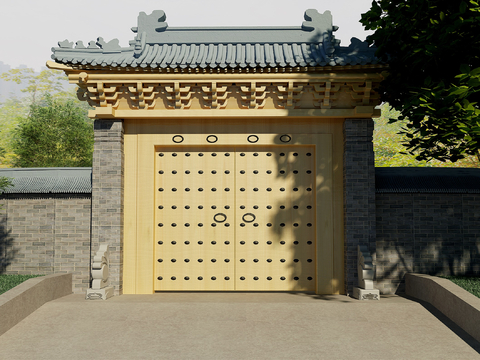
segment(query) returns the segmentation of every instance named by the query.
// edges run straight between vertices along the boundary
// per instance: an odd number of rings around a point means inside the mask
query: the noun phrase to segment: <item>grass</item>
[[[480,298],[480,277],[473,277],[451,276],[445,276],[443,277],[447,279],[466,290],[472,294]]]
[[[39,277],[40,276],[45,276],[43,275],[0,275],[0,295],[4,293],[25,281],[31,278]]]

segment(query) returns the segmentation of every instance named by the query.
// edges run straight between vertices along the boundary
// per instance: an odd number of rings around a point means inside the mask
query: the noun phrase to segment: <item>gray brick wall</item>
[[[435,275],[480,275],[480,194],[433,194],[391,193],[375,194],[375,173],[372,142],[373,122],[369,120],[346,119],[344,128],[345,242],[345,281],[348,294],[357,283],[357,244],[368,245],[376,261],[377,269],[376,286],[385,294],[403,291],[405,272],[417,272]],[[85,194],[70,195],[52,194],[41,196],[30,194],[21,195],[5,194],[0,197],[0,261],[0,273],[15,274],[44,274],[72,272],[74,293],[83,293],[89,285],[90,277],[91,256],[97,251],[100,243],[108,242],[111,247],[110,282],[115,286],[116,294],[122,294],[123,220],[123,129],[121,121],[97,121],[95,125],[95,145],[92,190],[92,196]]]
[[[368,246],[372,255],[375,255],[375,225],[375,174],[373,144],[372,140],[374,121],[370,119],[346,119],[344,123],[344,231],[345,287],[348,294],[352,293],[353,287],[357,285],[357,245],[364,245]]]
[[[71,201],[71,199],[57,199],[55,215],[58,220],[55,223],[55,243],[54,254],[55,273],[69,272],[73,273],[73,278],[74,288],[82,292],[89,287],[90,277],[90,254],[91,250],[90,243],[91,200],[91,199],[76,199],[76,201]]]
[[[377,285],[383,294],[387,294],[404,291],[404,277],[406,272],[417,272],[432,275],[480,275],[480,194],[419,194],[384,193],[376,195],[377,224],[376,228],[377,236]]]
[[[9,195],[3,194],[0,201],[3,206],[0,210],[0,273],[11,274],[46,274],[71,272],[73,276],[73,292],[82,294],[89,285],[90,273],[90,222],[91,200],[89,195],[68,195],[54,194],[42,196],[37,196],[33,194],[19,195]]]
[[[122,294],[123,276],[123,208],[124,186],[124,163],[123,120],[95,120],[94,129],[95,143],[94,147],[92,177],[92,255],[98,251],[100,243],[108,243],[110,247],[110,284],[114,286],[116,295]]]

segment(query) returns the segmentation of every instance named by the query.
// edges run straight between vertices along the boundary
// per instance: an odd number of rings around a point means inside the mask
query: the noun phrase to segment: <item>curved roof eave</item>
[[[196,28],[184,27],[176,28],[167,26],[165,13],[159,9],[148,15],[142,11],[138,17],[138,26],[131,29],[137,35],[129,43],[130,47],[120,47],[118,38],[107,42],[100,37],[95,41],[90,41],[87,47],[79,40],[73,48],[73,43],[66,40],[59,42],[59,47],[53,48],[52,59],[58,63],[73,66],[77,65],[115,68],[115,67],[168,68],[225,68],[306,67],[329,66],[352,64],[372,64],[376,62],[375,50],[366,43],[354,38],[349,47],[341,47],[333,34],[339,27],[333,26],[331,11],[326,11],[322,14],[311,8],[304,13],[305,21],[299,27],[214,27]]]

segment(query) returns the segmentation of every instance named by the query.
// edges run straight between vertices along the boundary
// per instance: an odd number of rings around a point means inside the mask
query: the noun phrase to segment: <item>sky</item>
[[[102,36],[107,42],[114,38],[118,38],[122,47],[126,47],[135,34],[129,29],[137,25],[137,17],[141,10],[149,14],[154,10],[164,10],[167,17],[166,21],[170,27],[202,26],[301,26],[304,19],[303,15],[306,9],[316,9],[322,13],[326,10],[332,11],[334,25],[339,26],[339,30],[334,34],[336,38],[341,40],[341,45],[347,46],[353,36],[363,40],[372,32],[366,32],[359,22],[361,14],[369,10],[372,0],[314,0],[244,0],[240,1],[222,0],[176,0],[162,1],[140,0],[87,0],[77,1],[55,0],[2,0],[0,7],[0,39],[3,47],[0,53],[0,61],[15,68],[21,65],[40,70],[51,57],[51,47],[58,47],[58,42],[67,39],[74,42],[82,40],[85,44]]]

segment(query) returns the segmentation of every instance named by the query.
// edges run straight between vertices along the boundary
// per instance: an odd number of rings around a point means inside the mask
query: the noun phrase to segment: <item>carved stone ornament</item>
[[[113,286],[108,286],[109,272],[109,244],[102,244],[94,257],[92,267],[92,283],[91,288],[87,289],[86,298],[87,300],[101,299],[105,300],[112,296],[113,296]]]
[[[380,300],[380,294],[378,289],[374,289],[374,285],[375,267],[373,264],[373,259],[369,251],[367,246],[359,245],[357,249],[357,257],[358,283],[358,287],[354,287],[353,292],[354,297],[360,300]]]
[[[378,294],[368,293],[367,294],[363,294],[362,296],[362,300],[379,300],[379,296]]]

